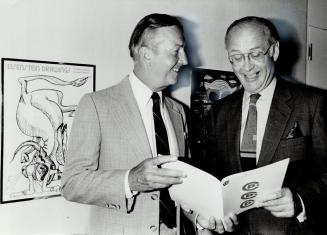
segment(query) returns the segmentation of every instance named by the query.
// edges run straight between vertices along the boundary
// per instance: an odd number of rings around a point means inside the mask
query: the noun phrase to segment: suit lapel
[[[242,91],[238,92],[235,95],[233,101],[232,101],[228,111],[227,120],[227,146],[229,146],[229,159],[231,171],[235,173],[241,171],[240,154],[239,156],[240,148],[240,141],[241,121],[242,99],[244,91],[243,89]]]
[[[258,163],[257,166],[260,167],[271,163],[272,159],[274,155],[281,138],[286,126],[287,122],[289,119],[292,109],[290,100],[292,96],[288,88],[287,84],[280,80],[277,80],[277,83],[273,97],[265,131]]]
[[[137,163],[138,163],[146,158],[151,157],[152,155],[150,144],[147,136],[145,127],[133,93],[128,77],[126,77],[121,83],[117,85],[116,94],[118,104],[117,107],[116,114],[121,121],[119,126],[116,127],[121,129],[127,136],[130,141],[128,144],[131,146],[131,149],[135,149],[135,159],[132,160]]]
[[[178,145],[178,149],[179,155],[183,156],[184,155],[185,147],[184,140],[185,136],[185,131],[182,114],[175,108],[173,103],[169,98],[165,97],[165,104],[167,108],[169,116],[171,120],[173,126],[177,141]]]

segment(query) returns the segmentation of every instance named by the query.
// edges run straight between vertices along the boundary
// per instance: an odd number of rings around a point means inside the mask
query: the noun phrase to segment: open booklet
[[[183,179],[183,183],[171,186],[169,190],[170,195],[173,200],[184,207],[190,209],[207,218],[211,216],[222,219],[223,217],[231,212],[238,214],[251,208],[255,207],[255,199],[259,196],[281,188],[282,186],[289,161],[289,158],[249,171],[242,172],[227,176],[220,181],[212,175],[181,161],[172,162],[164,164],[163,167],[173,169],[177,169],[183,171],[187,174],[187,178]]]

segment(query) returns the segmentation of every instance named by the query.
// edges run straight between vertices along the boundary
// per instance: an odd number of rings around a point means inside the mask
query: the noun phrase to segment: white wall
[[[172,14],[181,17],[186,27],[187,35],[191,52],[190,59],[193,65],[212,69],[231,70],[224,50],[223,41],[224,33],[227,27],[234,19],[247,15],[265,16],[272,19],[285,36],[297,40],[300,46],[299,57],[290,75],[301,81],[305,81],[306,8],[306,0],[295,0],[291,1],[277,0],[175,0],[92,0],[0,0],[0,57],[75,63],[96,64],[96,88],[100,89],[114,84],[121,80],[132,68],[132,64],[127,47],[130,35],[136,23],[145,15],[155,12]],[[6,204],[0,205],[0,234],[82,234],[86,231],[88,216],[88,206],[67,202],[61,197]],[[189,105],[190,89],[189,81],[185,81],[172,95]]]

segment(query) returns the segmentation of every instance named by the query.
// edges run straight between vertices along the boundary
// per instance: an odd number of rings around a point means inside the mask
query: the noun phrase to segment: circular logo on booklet
[[[257,192],[248,192],[246,193],[241,196],[241,199],[245,200],[248,199],[253,198],[257,196]]]
[[[241,188],[245,191],[251,191],[258,188],[259,186],[259,182],[251,182],[246,184]]]
[[[227,181],[223,182],[223,186],[225,186],[229,184],[229,180],[225,180]]]
[[[253,205],[255,201],[253,200],[248,200],[244,201],[242,204],[241,202],[240,208],[245,208]]]

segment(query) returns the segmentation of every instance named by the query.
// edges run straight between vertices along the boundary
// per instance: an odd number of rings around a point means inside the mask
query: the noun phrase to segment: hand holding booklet
[[[164,164],[163,167],[173,169],[178,169],[188,174],[181,184],[174,185],[169,188],[170,197],[176,202],[186,208],[188,208],[207,218],[213,216],[217,219],[222,218],[231,212],[237,214],[255,207],[255,201],[258,196],[280,189],[282,186],[289,161],[289,158],[252,170],[238,173],[224,177],[221,181],[206,172],[181,161],[172,162]]]

